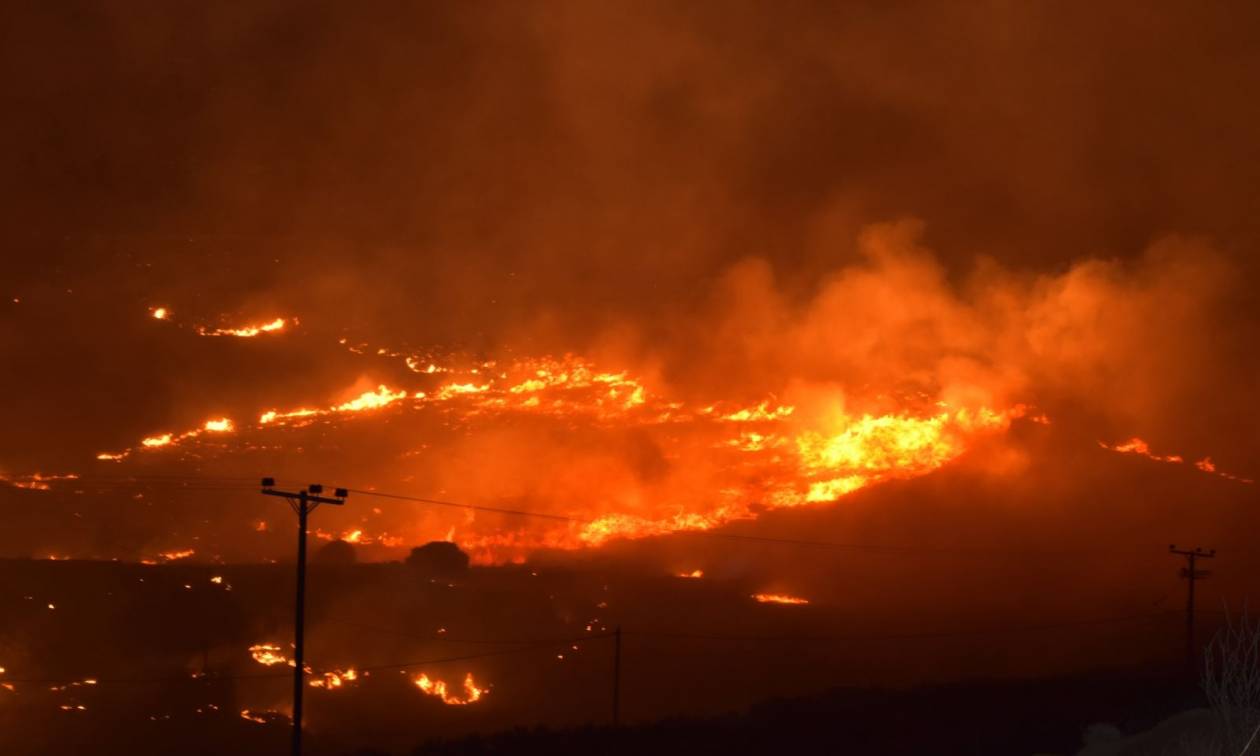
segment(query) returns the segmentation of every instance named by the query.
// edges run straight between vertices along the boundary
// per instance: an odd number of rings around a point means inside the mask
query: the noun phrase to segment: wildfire
[[[697,569],[690,572],[686,572],[678,573],[676,576],[680,578],[693,579],[699,579],[704,577],[704,573],[703,570]]]
[[[189,558],[195,554],[195,550],[191,549],[187,549],[183,550],[175,550],[166,552],[159,554],[161,558],[169,562]]]
[[[769,593],[758,593],[751,596],[760,603],[769,603],[789,605],[803,605],[811,603],[808,599],[785,594]]]
[[[432,679],[428,675],[423,673],[413,679],[414,684],[425,694],[440,698],[445,705],[465,705],[475,703],[488,693],[489,687],[479,687],[475,682],[473,675],[470,671],[465,677],[463,683],[463,697],[451,693],[445,681]]]
[[[143,439],[137,449],[159,449],[193,441],[206,434],[258,434],[276,427],[299,427],[312,420],[381,412],[421,412],[438,408],[458,424],[518,417],[548,418],[571,427],[634,429],[659,450],[670,472],[650,493],[636,478],[582,491],[580,496],[550,498],[556,521],[508,530],[482,528],[477,517],[460,526],[460,543],[477,563],[521,561],[527,552],[541,548],[569,549],[600,545],[614,539],[651,537],[680,531],[712,529],[734,521],[754,519],[761,510],[827,503],[882,482],[924,476],[958,459],[985,437],[1004,433],[1016,419],[1046,424],[1050,418],[1023,404],[950,403],[924,392],[895,396],[876,394],[864,402],[861,396],[840,395],[845,410],[823,410],[770,397],[745,403],[726,401],[697,404],[673,401],[627,370],[602,370],[580,356],[529,358],[503,364],[487,361],[441,366],[433,357],[362,345],[360,351],[401,359],[418,385],[404,386],[382,384],[322,403],[262,410],[255,423],[241,428],[228,417],[213,418],[182,434],[164,433]],[[358,527],[341,531],[341,539],[357,544],[399,545],[406,539]],[[1155,455],[1143,440],[1135,438],[1106,448],[1175,464],[1185,460],[1178,455]],[[693,469],[696,453],[713,458],[700,482],[677,471]],[[1194,464],[1200,470],[1221,476],[1209,458]],[[98,459],[120,461],[133,450],[98,455]],[[315,536],[332,540],[334,534],[315,531]]]
[[[159,320],[166,320],[170,314],[166,307],[158,307],[151,310],[152,317]]]

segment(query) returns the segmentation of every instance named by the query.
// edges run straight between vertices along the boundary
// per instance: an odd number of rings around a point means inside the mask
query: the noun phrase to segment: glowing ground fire
[[[462,688],[462,695],[452,692],[445,681],[434,679],[423,673],[413,679],[414,685],[425,694],[439,698],[446,705],[466,705],[478,702],[488,693],[488,687],[477,686],[471,671],[464,676]]]
[[[1182,456],[1174,454],[1166,455],[1159,455],[1152,452],[1149,444],[1141,438],[1135,437],[1116,444],[1108,444],[1102,441],[1098,442],[1100,447],[1115,452],[1145,457],[1154,461],[1176,464],[1184,464],[1186,459]],[[1253,484],[1253,480],[1218,470],[1216,465],[1209,456],[1192,463],[1194,467],[1202,472],[1219,476],[1226,479],[1245,484]]]
[[[811,602],[807,599],[786,594],[772,593],[759,593],[751,595],[758,603],[767,603],[789,605],[805,605]]]
[[[1017,420],[1046,424],[1050,419],[1028,405],[975,400],[970,404],[952,403],[920,392],[899,398],[882,393],[869,402],[841,393],[829,408],[803,407],[771,397],[748,403],[723,401],[694,404],[669,398],[626,370],[604,371],[579,356],[528,358],[502,364],[492,361],[438,364],[436,358],[365,346],[351,349],[398,359],[420,383],[406,387],[381,383],[374,389],[355,388],[318,405],[275,407],[259,412],[252,424],[217,415],[183,432],[168,431],[145,437],[133,448],[96,454],[100,461],[122,462],[137,454],[153,455],[184,447],[200,456],[211,450],[203,443],[213,437],[215,453],[230,454],[238,447],[248,449],[264,433],[292,433],[316,424],[326,425],[379,415],[435,412],[461,426],[535,418],[599,432],[633,432],[647,436],[685,466],[701,461],[712,470],[703,477],[653,491],[652,499],[613,483],[583,487],[581,500],[551,502],[556,519],[508,530],[473,517],[458,526],[443,525],[446,540],[455,540],[480,564],[522,560],[532,549],[597,547],[614,539],[651,537],[682,531],[711,529],[734,521],[755,519],[759,511],[828,503],[881,482],[919,477],[953,462],[984,438],[1002,434]],[[400,532],[388,533],[355,526],[338,536],[351,543],[396,546],[431,534]],[[1181,457],[1154,455],[1140,438],[1105,448],[1180,463]],[[1195,464],[1199,470],[1246,481],[1217,471],[1209,458]],[[48,488],[51,478],[29,478],[31,487]],[[336,536],[316,529],[315,536],[332,541]]]

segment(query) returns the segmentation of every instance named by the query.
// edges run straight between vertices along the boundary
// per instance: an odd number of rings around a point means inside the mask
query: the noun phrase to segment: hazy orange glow
[[[433,679],[423,673],[413,679],[414,684],[425,694],[440,698],[443,703],[450,705],[465,705],[477,702],[488,692],[488,687],[480,687],[475,683],[473,675],[469,671],[463,680],[463,696],[450,692],[445,681]]]
[[[152,317],[159,320],[166,320],[169,314],[167,309],[163,307],[157,307],[152,310]]]
[[[808,599],[793,596],[785,594],[765,593],[753,594],[752,598],[761,603],[770,603],[792,605],[802,605],[810,603]]]

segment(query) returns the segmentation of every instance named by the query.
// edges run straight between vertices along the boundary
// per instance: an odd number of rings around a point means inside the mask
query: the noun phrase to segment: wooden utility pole
[[[273,478],[262,478],[262,494],[286,498],[298,516],[297,575],[295,610],[293,701],[291,756],[300,756],[302,749],[302,729],[304,678],[304,614],[306,567],[306,548],[308,515],[320,504],[343,505],[348,493],[347,489],[336,488],[335,498],[322,497],[323,485],[311,484],[308,489],[295,492],[278,491],[274,489],[275,482]]]
[[[621,651],[621,642],[622,636],[620,624],[615,628],[614,637],[614,668],[613,672],[612,723],[614,727],[619,726],[620,702]]]
[[[1195,591],[1195,580],[1211,576],[1210,570],[1196,570],[1196,560],[1200,558],[1213,558],[1215,554],[1215,549],[1205,550],[1200,547],[1196,547],[1192,550],[1178,550],[1174,544],[1169,546],[1169,553],[1185,557],[1187,564],[1179,571],[1179,576],[1187,581],[1188,586],[1186,612],[1185,652],[1187,669],[1191,671],[1195,669],[1196,652],[1194,638],[1194,629],[1195,611],[1194,607]]]

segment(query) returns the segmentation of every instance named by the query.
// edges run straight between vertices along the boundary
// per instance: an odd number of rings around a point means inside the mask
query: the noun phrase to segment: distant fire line
[[[1097,442],[1101,448],[1119,453],[1136,455],[1160,462],[1175,464],[1184,464],[1186,460],[1182,455],[1158,455],[1152,452],[1149,443],[1138,437],[1133,437],[1125,441],[1114,444],[1108,444],[1102,441]],[[1218,470],[1216,465],[1210,457],[1205,457],[1193,463],[1194,467],[1202,472],[1215,475],[1236,482],[1246,484],[1254,484],[1253,480]]]

